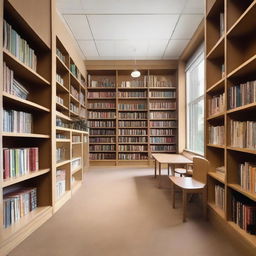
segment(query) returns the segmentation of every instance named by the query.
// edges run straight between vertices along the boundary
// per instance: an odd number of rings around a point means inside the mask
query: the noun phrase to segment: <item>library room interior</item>
[[[0,64],[1,70],[0,108],[0,219],[0,256],[236,256],[256,256],[256,27],[256,0],[38,0],[0,0],[1,38]]]

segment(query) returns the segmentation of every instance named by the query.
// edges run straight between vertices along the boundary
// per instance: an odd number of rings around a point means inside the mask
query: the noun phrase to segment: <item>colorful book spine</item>
[[[143,153],[119,153],[118,158],[120,160],[148,160],[148,158],[147,154]]]
[[[90,160],[115,160],[116,156],[116,154],[114,153],[90,153]]]
[[[256,194],[256,163],[245,162],[245,163],[239,165],[239,169],[238,176],[239,184],[243,190],[245,190],[254,194]]]

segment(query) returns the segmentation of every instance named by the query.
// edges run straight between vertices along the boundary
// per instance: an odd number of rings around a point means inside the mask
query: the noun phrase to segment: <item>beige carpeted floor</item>
[[[189,205],[190,214],[186,223],[182,223],[181,216],[181,209],[171,209],[171,195],[168,188],[169,184],[167,179],[164,180],[165,189],[157,189],[156,182],[152,177],[153,170],[146,168],[108,167],[104,168],[92,167],[87,175],[83,186],[70,201],[49,220],[9,254],[11,256],[189,256],[225,256],[229,255],[236,256],[246,255],[227,237],[217,231],[207,222],[202,219],[201,210],[198,206],[199,199],[195,198]]]

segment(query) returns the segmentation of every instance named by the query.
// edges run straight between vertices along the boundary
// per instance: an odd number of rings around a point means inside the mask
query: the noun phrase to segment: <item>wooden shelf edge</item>
[[[25,175],[15,178],[11,178],[7,180],[4,180],[3,183],[2,187],[4,188],[11,185],[21,182],[26,180],[31,179],[35,177],[37,177],[46,173],[50,172],[50,169],[44,169],[36,171],[32,172],[28,173],[30,174]]]
[[[256,154],[256,149],[242,148],[235,147],[227,146],[227,149],[235,151],[244,152],[245,153]]]
[[[82,171],[82,166],[80,166],[71,171],[72,175],[73,175],[78,172],[81,171]]]
[[[64,119],[68,121],[71,121],[71,118],[58,111],[56,111],[56,116],[57,116]]]
[[[247,197],[254,201],[256,201],[256,192],[255,194],[248,191],[242,189],[240,185],[236,184],[232,184],[228,183],[228,187],[232,188],[233,189]]]
[[[208,59],[213,53],[221,44],[223,42],[224,44],[224,41],[225,35],[222,35],[216,43],[209,52],[206,57]],[[224,56],[224,51],[223,54]]]
[[[2,94],[5,97],[12,100],[19,102],[23,104],[37,109],[40,110],[47,112],[50,112],[50,109],[42,106],[38,104],[28,100],[23,99],[19,97],[15,96],[3,91]]]
[[[72,141],[69,139],[56,139],[56,142],[62,143],[60,142],[69,143]]]
[[[211,120],[221,118],[223,117],[224,119],[225,112],[220,112],[222,113],[219,113],[212,115],[207,118],[207,120]]]
[[[252,108],[256,108],[256,102],[248,104],[232,109],[228,110],[227,109],[227,114],[228,114],[241,111],[250,110]]]
[[[4,132],[3,131],[2,136],[11,137],[23,137],[38,138],[50,138],[50,135],[39,134],[29,133],[20,133],[8,132]]]
[[[222,78],[214,84],[211,86],[209,86],[211,87],[206,90],[207,93],[212,91],[213,90],[217,88],[215,87],[217,87],[222,83],[225,81],[225,77]],[[224,85],[223,88],[224,90]]]
[[[208,147],[213,147],[218,148],[225,149],[225,146],[213,144],[207,144]]]
[[[56,163],[56,168],[57,168],[66,164],[70,163],[70,160],[66,160],[58,163]]]
[[[23,68],[24,68],[29,71],[32,75],[37,77],[37,78],[42,81],[41,82],[45,84],[50,85],[50,82],[48,81],[40,75],[34,70],[28,66],[26,65],[17,58],[10,52],[6,49],[3,48],[3,53],[8,57],[12,59],[12,61],[14,61],[18,64]]]
[[[215,179],[224,184],[225,182],[225,176],[217,173],[215,172],[208,172],[208,175]]]
[[[209,207],[217,214],[223,219],[225,219],[225,214],[223,210],[218,207],[213,203],[212,202],[208,202],[208,207]]]
[[[56,57],[57,61],[59,61],[59,63],[64,67],[62,68],[66,69],[67,72],[69,72],[69,69],[66,65],[60,58],[57,54]]]

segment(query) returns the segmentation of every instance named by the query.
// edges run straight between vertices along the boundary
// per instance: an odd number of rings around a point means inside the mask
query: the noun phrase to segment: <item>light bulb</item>
[[[132,77],[135,78],[140,77],[141,74],[140,71],[136,70],[134,70],[131,74]]]

